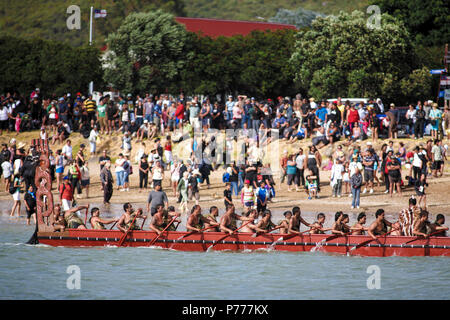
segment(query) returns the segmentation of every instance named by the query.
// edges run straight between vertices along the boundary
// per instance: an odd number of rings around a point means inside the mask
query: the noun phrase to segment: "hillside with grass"
[[[90,7],[107,10],[107,17],[94,19],[94,45],[100,47],[104,45],[106,36],[117,29],[127,15],[133,12],[145,12],[161,8],[166,11],[179,16],[185,15],[183,0],[80,0],[76,1],[70,0],[60,0],[56,1],[42,0],[0,0],[0,35],[7,35],[24,38],[39,38],[66,42],[75,46],[87,45],[89,41],[89,31]],[[75,4],[80,7],[80,13],[81,26],[80,30],[69,30],[66,21],[70,16],[67,12],[67,8]]]
[[[83,0],[76,1],[66,0],[50,1],[46,0],[1,0],[0,5],[0,35],[7,35],[29,39],[34,38],[39,38],[66,42],[76,46],[87,45],[89,40],[89,27],[90,7],[107,10],[107,18],[94,19],[94,46],[102,47],[108,34],[115,31],[120,25],[125,17],[132,12],[148,12],[159,8],[178,16],[213,18],[256,21],[273,21],[279,10],[288,10],[294,12],[300,8],[319,14],[336,14],[341,10],[350,12],[357,9],[364,10],[369,0],[343,0],[325,1],[303,0],[177,0]],[[68,30],[66,22],[69,16],[66,9],[75,3],[81,10],[81,30]]]
[[[201,17],[240,20],[261,21],[266,21],[275,16],[280,9],[296,10],[300,8],[313,11],[324,14],[338,14],[340,10],[350,12],[357,10],[365,11],[369,1],[367,0],[324,0],[322,1],[310,0],[217,0],[213,1],[209,0],[190,0],[185,2],[185,8],[187,16],[192,17]]]

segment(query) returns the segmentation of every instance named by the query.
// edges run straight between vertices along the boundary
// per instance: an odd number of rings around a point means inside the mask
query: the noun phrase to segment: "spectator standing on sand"
[[[103,190],[104,202],[104,204],[109,204],[109,202],[112,196],[113,192],[113,177],[111,172],[110,170],[111,164],[108,160],[108,162],[106,162],[101,170],[100,176]]]
[[[355,172],[351,177],[351,188],[353,197],[352,201],[352,205],[351,207],[352,209],[357,208],[359,208],[360,202],[360,196],[361,188],[363,181],[362,175],[361,175],[359,167],[355,167]]]

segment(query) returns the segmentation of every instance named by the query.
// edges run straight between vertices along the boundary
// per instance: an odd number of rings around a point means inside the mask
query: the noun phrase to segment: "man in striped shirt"
[[[83,107],[86,111],[88,114],[88,119],[90,123],[91,121],[91,126],[93,126],[96,121],[96,116],[97,106],[95,100],[92,99],[92,95],[89,95],[87,100],[84,101]]]

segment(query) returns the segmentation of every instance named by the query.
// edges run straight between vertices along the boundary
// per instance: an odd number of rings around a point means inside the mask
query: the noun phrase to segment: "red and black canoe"
[[[224,238],[226,233],[216,232],[190,233],[186,232],[170,231],[162,234],[152,246],[182,251],[202,251],[213,250],[220,251],[271,250],[297,252],[319,251],[330,253],[380,257],[391,256],[450,256],[450,237],[431,237],[427,238],[396,236],[379,237],[377,241],[373,240],[368,236],[359,236],[353,235],[336,237],[332,235],[307,234],[299,235],[286,235],[275,233],[254,236],[252,233],[237,233]],[[112,246],[117,246],[124,235],[121,231],[111,230],[92,230],[68,229],[64,232],[37,232],[38,243],[54,246],[77,247]],[[158,235],[154,231],[130,231],[122,246],[127,247],[148,247]],[[359,244],[365,244],[359,248]]]

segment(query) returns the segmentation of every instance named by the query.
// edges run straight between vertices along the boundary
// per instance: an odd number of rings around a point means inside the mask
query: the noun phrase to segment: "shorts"
[[[372,170],[364,170],[364,180],[367,182],[373,182],[374,180],[374,171]]]
[[[49,119],[48,121],[48,125],[55,126],[56,126],[57,122],[57,120],[55,119]]]
[[[71,221],[70,223],[69,221],[68,228],[74,229],[77,229],[81,224],[77,222]]]
[[[81,180],[81,186],[84,187],[89,186],[90,184],[90,179],[86,179],[88,180]]]
[[[26,210],[27,215],[27,219],[30,219],[33,214],[35,214],[35,211],[33,210],[28,211],[30,210]]]
[[[13,195],[13,200],[16,201],[20,201],[20,191],[16,191]]]
[[[107,126],[107,121],[106,117],[99,117],[98,120],[99,123],[101,128],[106,128]]]
[[[62,200],[63,210],[66,211],[70,209],[71,207],[71,200],[63,199]]]
[[[55,173],[63,173],[64,171],[64,167],[57,167],[55,171]]]
[[[443,164],[443,161],[439,161],[441,160],[437,161],[434,161],[432,164],[431,169],[434,170],[440,170]]]
[[[0,121],[0,129],[3,130],[7,130],[8,128],[8,126],[9,120],[4,120]]]
[[[245,202],[244,205],[246,207],[253,207],[254,206],[254,202],[252,201],[248,202]]]
[[[288,174],[287,177],[287,185],[290,186],[293,184],[295,178],[295,174]]]
[[[399,183],[401,181],[401,177],[397,175],[390,175],[389,173],[389,180],[391,184],[394,183]]]

